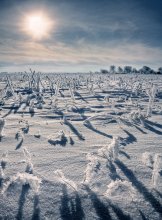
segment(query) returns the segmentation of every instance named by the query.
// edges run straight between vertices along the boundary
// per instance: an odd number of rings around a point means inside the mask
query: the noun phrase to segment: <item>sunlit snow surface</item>
[[[1,92],[0,105],[1,113],[0,130],[2,134],[0,145],[0,157],[1,163],[0,178],[0,189],[2,193],[7,183],[15,176],[20,179],[22,177],[41,180],[39,192],[35,192],[28,182],[23,180],[11,183],[3,194],[0,194],[0,219],[75,219],[136,219],[145,219],[158,220],[162,219],[162,96],[162,76],[154,75],[126,75],[92,74],[45,74],[39,75],[30,73],[30,75],[10,74],[8,80],[4,74],[0,76],[0,88]],[[113,137],[119,140],[113,149]],[[5,91],[7,83],[11,84]],[[5,120],[4,128],[2,117]]]

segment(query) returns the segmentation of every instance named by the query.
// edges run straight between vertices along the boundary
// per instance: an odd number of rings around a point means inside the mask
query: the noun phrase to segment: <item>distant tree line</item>
[[[147,66],[143,66],[143,67],[137,70],[138,69],[131,67],[133,66],[124,66],[124,68],[120,67],[121,66],[117,67],[115,65],[111,65],[109,70],[105,69],[101,69],[101,71],[100,72],[104,74],[109,74],[107,73],[114,74],[133,74],[137,73],[144,74],[162,74],[162,67],[159,67],[157,71],[156,71],[151,68]]]

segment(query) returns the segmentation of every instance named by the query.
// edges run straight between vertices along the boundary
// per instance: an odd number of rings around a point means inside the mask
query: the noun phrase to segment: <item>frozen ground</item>
[[[78,220],[85,219],[109,219],[158,220],[162,220],[162,157],[159,156],[162,152],[162,78],[158,76],[118,76],[113,76],[89,74],[89,75],[80,74],[50,75],[48,79],[43,74],[39,82],[37,74],[30,74],[30,78],[17,75],[9,77],[7,82],[6,76],[0,76],[1,100],[1,121],[5,118],[5,123],[0,144],[1,163],[0,191],[3,192],[6,185],[16,173],[31,173],[41,179],[40,189],[38,193],[28,184],[20,184],[16,181],[10,184],[4,193],[0,194],[0,219],[49,219],[54,220],[60,219],[67,220],[74,219]],[[110,146],[113,138],[117,137],[116,150],[116,159],[111,155]],[[26,170],[27,164],[24,149],[28,152],[29,160],[33,165],[33,169]],[[62,170],[65,176],[61,178],[58,170]],[[27,95],[29,88],[32,93]],[[106,153],[102,155],[103,147]],[[8,152],[7,156],[3,153]]]

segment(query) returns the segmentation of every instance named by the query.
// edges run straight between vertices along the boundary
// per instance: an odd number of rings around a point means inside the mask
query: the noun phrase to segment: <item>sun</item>
[[[51,19],[46,15],[42,13],[34,13],[25,17],[25,21],[24,28],[28,35],[30,35],[33,39],[40,40],[44,38],[50,37],[49,36],[51,32],[53,27],[53,23]]]

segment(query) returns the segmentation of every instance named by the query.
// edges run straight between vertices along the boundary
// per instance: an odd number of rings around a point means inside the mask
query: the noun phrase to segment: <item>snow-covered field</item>
[[[155,75],[132,75],[76,74],[44,74],[28,73],[22,74],[0,75],[0,131],[1,135],[0,150],[0,219],[47,219],[55,220],[60,219],[67,220],[74,219],[79,220],[83,219],[120,220],[131,219],[138,220],[162,220],[162,77]]]

